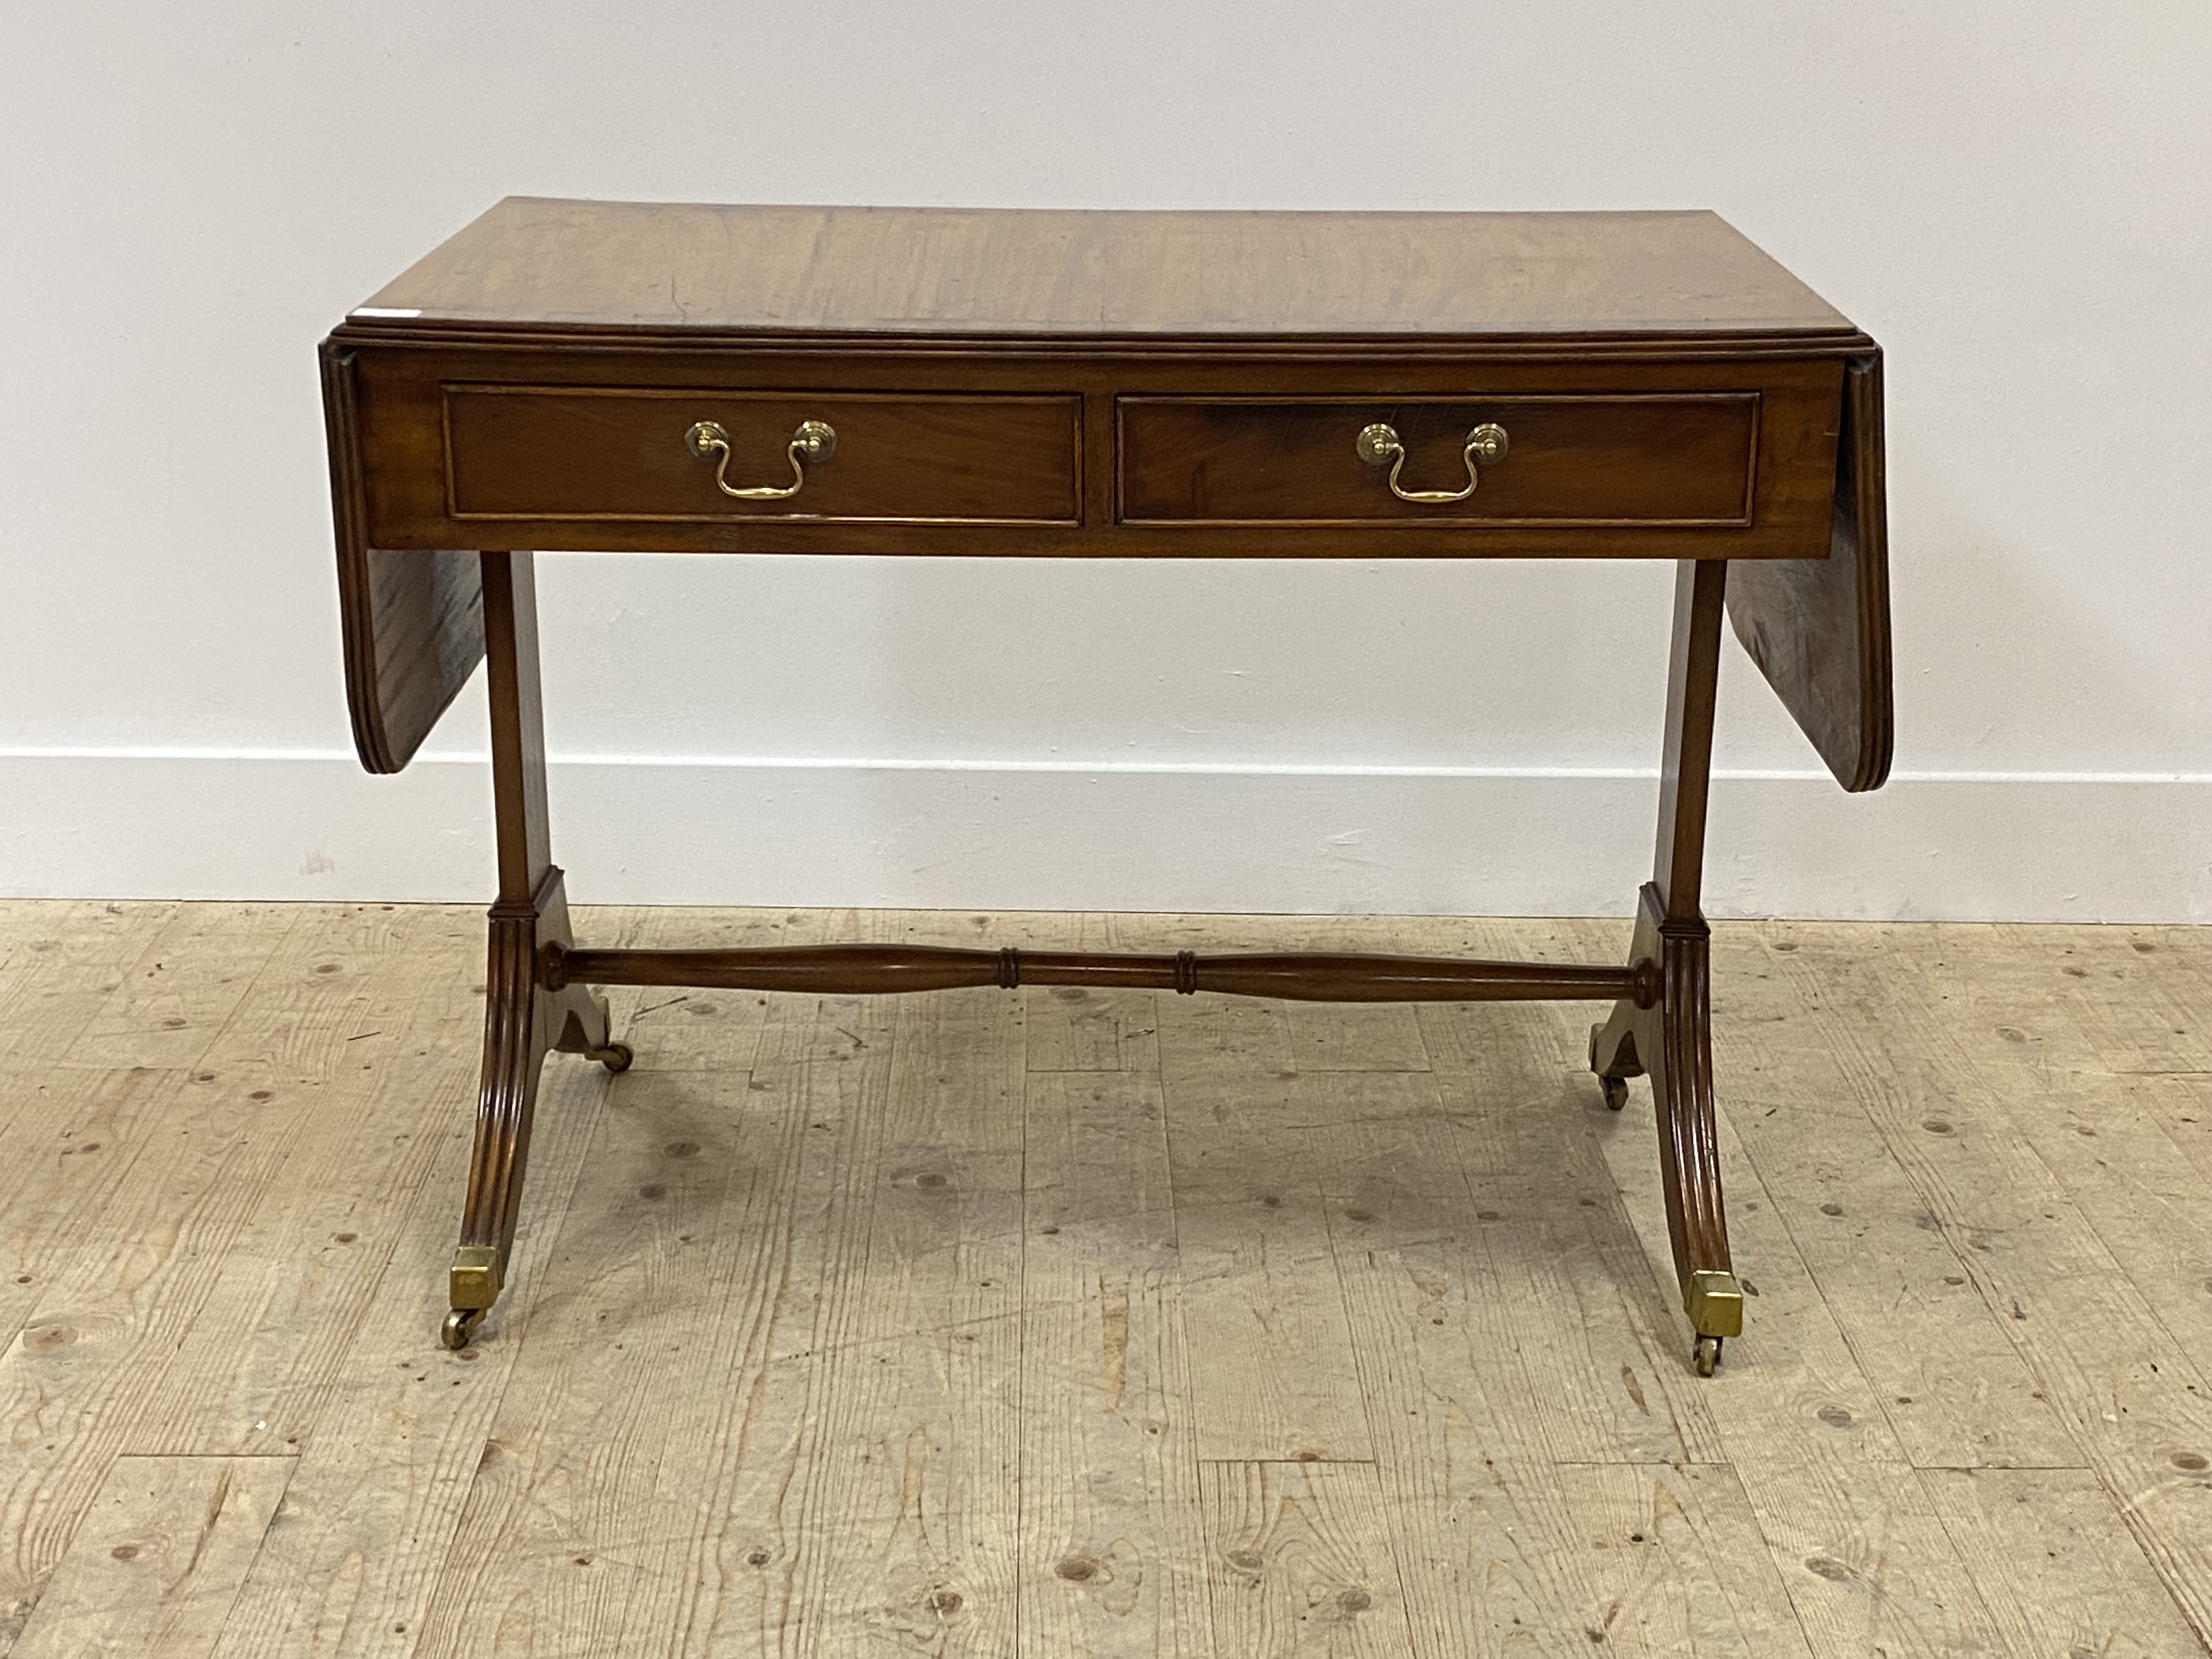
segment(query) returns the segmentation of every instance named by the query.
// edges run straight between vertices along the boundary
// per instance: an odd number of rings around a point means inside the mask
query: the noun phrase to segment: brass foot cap
[[[503,1266],[498,1248],[489,1246],[462,1245],[456,1249],[450,1272],[450,1305],[458,1310],[488,1310],[494,1304],[503,1285]]]
[[[1743,1296],[1738,1283],[1730,1271],[1699,1270],[1690,1274],[1683,1287],[1684,1306],[1695,1331],[1703,1336],[1725,1338],[1741,1335],[1743,1323]]]

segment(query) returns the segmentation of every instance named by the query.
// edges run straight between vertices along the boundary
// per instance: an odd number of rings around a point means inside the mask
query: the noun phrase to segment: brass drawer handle
[[[727,430],[717,422],[703,421],[693,424],[684,434],[685,444],[695,456],[704,460],[711,453],[719,454],[714,479],[718,488],[727,495],[742,500],[778,500],[797,495],[805,483],[803,461],[825,462],[835,453],[836,434],[828,422],[807,419],[795,429],[787,452],[793,471],[793,482],[787,486],[733,487],[727,483],[725,474],[732,456]]]
[[[1390,465],[1388,483],[1394,495],[1408,502],[1431,504],[1458,502],[1472,496],[1479,484],[1478,465],[1492,465],[1505,457],[1509,436],[1501,426],[1486,422],[1468,433],[1463,453],[1468,477],[1466,487],[1455,491],[1406,489],[1400,485],[1400,475],[1407,454],[1394,427],[1380,422],[1366,426],[1358,434],[1355,447],[1361,460],[1370,465]]]

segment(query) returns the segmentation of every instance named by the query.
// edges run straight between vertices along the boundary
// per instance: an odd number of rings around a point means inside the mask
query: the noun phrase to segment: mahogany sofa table
[[[1700,877],[1723,614],[1844,788],[1874,789],[1888,770],[1892,724],[1879,352],[1873,340],[1711,213],[1391,214],[921,210],[646,204],[509,198],[462,230],[347,318],[321,348],[349,696],[358,753],[373,772],[404,768],[481,659],[488,660],[498,855],[477,1122],[443,1340],[463,1346],[501,1291],[518,1213],[539,1069],[550,1048],[628,1066],[595,985],[678,985],[808,993],[904,992],[983,984],[1118,986],[1324,1000],[1588,999],[1612,1003],[1589,1054],[1609,1105],[1623,1104],[1627,1077],[1651,1076],[1673,1252],[1701,1373],[1742,1326],[1717,1171]],[[1057,953],[870,946],[668,951],[577,946],[549,841],[532,550],[1095,557],[1580,558],[1674,560],[1676,579],[1656,851],[1625,965],[1547,966],[1382,956]]]

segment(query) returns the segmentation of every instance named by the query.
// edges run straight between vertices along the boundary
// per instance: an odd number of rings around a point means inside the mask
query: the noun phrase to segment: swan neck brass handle
[[[729,485],[725,476],[732,455],[728,432],[719,422],[702,421],[691,425],[684,436],[691,454],[703,460],[710,455],[718,456],[714,482],[724,495],[741,500],[781,500],[796,495],[805,484],[805,462],[827,462],[835,452],[836,440],[834,429],[825,422],[807,419],[794,430],[787,449],[793,479],[788,485],[769,485],[741,488]]]
[[[1495,422],[1480,423],[1468,434],[1463,452],[1468,481],[1464,488],[1455,491],[1405,489],[1399,478],[1407,456],[1395,428],[1379,422],[1368,425],[1358,434],[1355,447],[1361,460],[1371,466],[1389,465],[1389,488],[1401,500],[1419,504],[1443,504],[1461,501],[1473,495],[1480,483],[1478,467],[1493,465],[1504,459],[1509,445],[1506,431]]]

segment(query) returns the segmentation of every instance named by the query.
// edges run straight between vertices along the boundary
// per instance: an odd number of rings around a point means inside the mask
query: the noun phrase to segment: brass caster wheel
[[[634,1050],[628,1043],[611,1041],[606,1047],[588,1051],[588,1058],[599,1061],[611,1073],[620,1073],[629,1068],[635,1060]]]
[[[1693,1362],[1697,1374],[1702,1377],[1710,1377],[1714,1374],[1720,1359],[1723,1339],[1714,1336],[1700,1335],[1696,1338],[1693,1351]]]
[[[489,1310],[482,1309],[453,1309],[446,1317],[441,1328],[441,1341],[447,1349],[457,1352],[467,1346],[474,1332]]]

